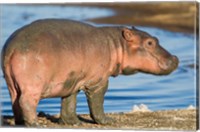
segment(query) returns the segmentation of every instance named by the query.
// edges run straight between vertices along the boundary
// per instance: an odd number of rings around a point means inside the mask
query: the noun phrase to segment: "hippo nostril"
[[[178,63],[179,61],[177,57],[176,56],[172,56],[172,59],[173,61]]]
[[[174,56],[172,56],[172,60],[173,62],[176,66],[177,68],[179,61],[178,57]]]

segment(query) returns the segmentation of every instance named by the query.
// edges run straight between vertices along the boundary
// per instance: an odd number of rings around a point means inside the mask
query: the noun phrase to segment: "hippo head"
[[[156,75],[165,75],[169,74],[178,67],[178,62],[179,62],[177,57],[173,55],[172,55],[159,45],[159,42],[157,38],[153,37],[147,33],[139,30],[133,27],[134,28],[130,29],[124,28],[122,33],[125,40],[124,52],[124,56],[122,66],[122,74],[127,75],[132,74],[139,71],[140,72],[148,73]]]

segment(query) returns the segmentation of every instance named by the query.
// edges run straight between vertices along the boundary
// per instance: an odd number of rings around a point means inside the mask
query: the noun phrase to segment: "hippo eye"
[[[155,44],[151,41],[148,41],[147,44],[149,46],[153,46]]]
[[[150,42],[149,40],[148,45],[151,46],[152,44],[151,40]]]
[[[150,48],[154,48],[156,44],[155,43],[153,40],[148,40],[146,43],[147,47]]]

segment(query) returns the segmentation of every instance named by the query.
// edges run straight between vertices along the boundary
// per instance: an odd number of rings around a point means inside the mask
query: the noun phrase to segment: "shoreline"
[[[195,109],[181,109],[179,110],[167,110],[150,112],[148,111],[142,112],[142,111],[123,113],[124,112],[116,113],[106,113],[106,116],[113,118],[115,122],[109,125],[101,125],[94,123],[94,122],[89,116],[89,114],[79,114],[78,117],[81,121],[81,125],[62,125],[58,124],[59,118],[59,114],[55,115],[50,115],[43,112],[39,112],[38,117],[38,121],[41,126],[41,128],[65,128],[86,129],[110,129],[131,130],[196,130],[197,128],[197,110]],[[25,127],[23,126],[15,126],[13,116],[3,116],[2,119],[2,126],[5,127]]]
[[[195,2],[125,2],[121,3],[117,2],[112,2],[114,3],[81,3],[77,4],[75,3],[65,4],[65,6],[85,6],[101,8],[105,8],[113,10],[115,13],[115,15],[106,17],[96,18],[92,19],[88,19],[88,21],[101,24],[120,24],[138,26],[156,27],[174,32],[180,32],[188,34],[194,34],[196,26],[196,31],[199,27],[194,24],[198,22],[197,18],[194,17],[198,17],[197,12],[197,7]]]

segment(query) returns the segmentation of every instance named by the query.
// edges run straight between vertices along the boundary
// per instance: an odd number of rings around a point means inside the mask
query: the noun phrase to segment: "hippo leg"
[[[20,97],[19,102],[20,107],[21,107],[24,120],[26,126],[29,127],[40,127],[39,123],[37,121],[36,107],[37,107],[39,100],[39,98],[34,98],[32,94],[30,96],[29,94],[27,95],[22,94]]]
[[[11,77],[10,73],[10,69],[8,66],[5,70],[5,78],[8,85],[8,89],[11,96],[12,106],[13,114],[14,112],[15,125],[24,125],[24,122],[21,108],[19,104],[19,101],[20,91],[15,88],[17,87],[15,87],[13,79]]]
[[[61,112],[60,123],[65,124],[71,124],[69,125],[77,124],[81,124],[81,122],[78,118],[76,114],[76,103],[77,103],[76,99],[77,93],[75,93],[71,95],[66,97],[62,97],[61,110]]]
[[[108,85],[108,81],[106,84],[100,87],[99,86],[91,89],[88,89],[86,92],[87,99],[90,111],[90,115],[91,117],[96,123],[101,124],[111,124],[115,121],[112,118],[108,117],[106,117],[104,111],[103,107],[104,99],[105,92],[107,91]],[[95,89],[98,89],[98,91],[95,91]]]
[[[15,125],[24,125],[23,115],[22,114],[22,110],[19,104],[19,99],[18,98],[16,99],[15,100],[12,105],[12,107],[14,115],[15,121]]]

